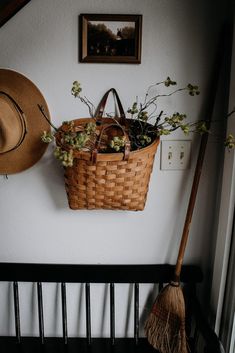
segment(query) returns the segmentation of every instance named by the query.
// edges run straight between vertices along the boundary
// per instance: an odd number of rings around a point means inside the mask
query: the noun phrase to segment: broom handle
[[[180,245],[179,249],[178,256],[175,268],[174,277],[174,282],[178,283],[180,280],[180,276],[183,260],[186,247],[190,228],[192,217],[198,189],[202,168],[208,137],[208,133],[205,133],[202,137],[200,147],[194,178],[190,197],[186,216]],[[209,129],[210,122],[208,120],[208,124],[207,125]]]
[[[190,197],[186,216],[182,235],[176,264],[174,272],[174,276],[173,280],[177,285],[180,281],[180,275],[184,256],[190,229],[192,217],[196,199],[202,169],[208,138],[208,131],[202,135],[196,167]],[[226,53],[226,49],[230,49],[229,44],[230,35],[228,28],[225,28],[221,36],[220,42],[218,48],[218,52],[216,56],[214,69],[212,73],[212,79],[210,85],[207,110],[206,115],[204,115],[208,117],[205,122],[208,130],[210,128],[213,111],[218,85],[222,62],[225,57]]]

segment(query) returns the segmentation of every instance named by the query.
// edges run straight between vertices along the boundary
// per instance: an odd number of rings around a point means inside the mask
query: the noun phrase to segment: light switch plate
[[[161,170],[181,170],[188,169],[190,168],[191,150],[191,140],[163,140],[161,143]]]

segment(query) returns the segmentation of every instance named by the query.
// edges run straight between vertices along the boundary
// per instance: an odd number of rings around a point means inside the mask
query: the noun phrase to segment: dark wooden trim
[[[79,19],[79,54],[79,58],[80,62],[85,63],[117,63],[140,64],[141,62],[141,55],[142,33],[142,15],[130,14],[132,15],[116,14],[80,14]],[[116,55],[112,56],[98,55],[88,55],[87,41],[88,29],[88,21],[106,21],[135,22],[135,56],[120,56]]]
[[[91,343],[91,308],[90,291],[90,283],[86,283],[85,292],[86,290],[86,336],[88,345],[92,344]]]
[[[16,281],[14,281],[13,285],[14,303],[15,321],[15,327],[17,342],[20,343],[21,341],[21,337],[20,320],[20,312],[19,295],[18,282]]]
[[[23,7],[32,0],[11,0],[6,3],[7,4],[0,5],[0,28]]]
[[[22,337],[22,343],[17,347],[14,337],[0,337],[0,345],[1,353],[72,353],[127,353],[157,353],[157,351],[148,343],[146,338],[140,338],[137,347],[133,338],[116,338],[114,347],[110,342],[110,338],[93,338],[91,345],[87,345],[87,339],[85,338],[69,337],[67,346],[65,346],[63,342],[63,338],[59,337],[46,337],[44,347],[40,347],[40,343],[37,337]]]
[[[42,284],[41,282],[37,282],[37,287],[38,305],[38,310],[39,328],[39,332],[41,344],[44,344],[44,322],[43,305],[43,299],[42,288]]]
[[[221,343],[216,334],[212,329],[209,324],[207,318],[202,310],[201,306],[196,296],[193,296],[189,299],[191,299],[191,304],[193,307],[193,312],[197,327],[199,327],[202,336],[205,340],[207,343],[207,348],[205,352],[208,353],[216,353],[214,352],[221,353],[225,353],[225,352]]]
[[[167,264],[154,265],[150,264],[144,265],[95,265],[59,264],[18,263],[0,263],[0,281],[9,281],[42,282],[47,282],[88,283],[112,283],[150,283],[169,282],[172,278],[175,266]],[[182,282],[201,282],[203,278],[201,270],[197,265],[184,265],[182,271],[181,278]]]
[[[155,352],[154,348],[148,343],[146,338],[139,337],[139,287],[138,283],[166,283],[170,281],[173,275],[175,266],[167,264],[154,265],[92,265],[58,264],[16,263],[0,263],[0,281],[13,281],[16,331],[16,337],[0,337],[0,349],[1,353],[18,352],[18,348],[26,353],[37,352],[47,352],[56,353],[65,351],[65,342],[69,352],[100,353],[106,352],[111,353],[120,353],[125,352],[136,353],[140,352],[151,353]],[[18,282],[38,282],[39,306],[39,319],[42,323],[41,328],[43,328],[42,297],[41,282],[54,282],[61,283],[61,289],[63,328],[63,337],[44,337],[44,333],[41,329],[38,337],[29,337],[21,336],[20,327],[20,306],[18,287]],[[202,273],[199,267],[195,265],[184,265],[182,269],[182,282],[187,283],[184,287],[184,292],[186,300],[187,316],[189,319],[189,323],[188,327],[191,327],[191,318],[195,319],[196,326],[204,339],[207,353],[222,353],[223,350],[217,336],[210,327],[196,297],[196,282],[202,281]],[[88,334],[86,338],[77,338],[69,337],[67,329],[67,316],[65,282],[82,283],[86,283],[86,300],[87,332]],[[91,338],[91,328],[90,287],[90,283],[110,283],[110,324],[111,338]],[[115,292],[114,283],[132,283],[135,289],[134,298],[134,337],[130,338],[115,338]],[[191,352],[195,352],[197,345],[195,338],[189,330],[188,335],[190,338],[189,343]],[[43,342],[43,349],[40,348]]]
[[[61,284],[61,291],[62,309],[62,320],[63,334],[64,344],[67,345],[68,341],[68,336],[67,319],[67,308],[66,291],[66,285],[63,281]]]
[[[136,344],[136,345],[138,344],[139,336],[139,328],[140,324],[139,313],[139,284],[137,283],[135,283],[134,290],[134,336]]]

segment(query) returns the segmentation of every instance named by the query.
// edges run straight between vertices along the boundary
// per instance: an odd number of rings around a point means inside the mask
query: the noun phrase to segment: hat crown
[[[15,149],[20,145],[24,138],[26,131],[26,127],[24,118],[23,113],[19,106],[14,100],[14,99],[4,92],[0,92],[0,154],[6,153]]]
[[[38,106],[43,106],[48,119],[50,119],[50,115],[46,101],[39,89],[32,81],[20,73],[9,69],[0,68],[0,157],[0,174],[14,174],[25,170],[33,166],[42,156],[46,150],[47,145],[41,141],[42,131],[50,131],[50,126],[47,120],[43,118]]]

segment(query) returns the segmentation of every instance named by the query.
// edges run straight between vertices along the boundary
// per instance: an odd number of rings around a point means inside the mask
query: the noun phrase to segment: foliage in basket
[[[112,116],[113,115],[105,113],[110,119],[112,126],[113,133],[103,139],[102,132],[102,123],[95,115],[95,109],[93,103],[85,96],[81,94],[82,90],[81,85],[78,81],[74,81],[71,90],[71,94],[87,106],[91,118],[94,118],[89,123],[74,126],[74,121],[63,122],[63,133],[59,134],[60,143],[55,149],[54,156],[59,159],[64,167],[73,167],[74,151],[93,151],[97,146],[97,142],[101,140],[98,150],[99,153],[114,153],[123,152],[127,139],[125,134],[115,133],[118,129],[114,127],[122,128],[129,138],[131,151],[139,150],[151,144],[157,137],[170,134],[179,128],[186,136],[191,132],[204,133],[208,131],[206,120],[200,120],[194,123],[188,123],[186,114],[176,112],[170,115],[159,109],[159,102],[162,98],[171,96],[181,92],[185,92],[192,96],[199,95],[199,90],[197,85],[188,84],[184,87],[176,88],[177,83],[167,76],[166,80],[158,82],[148,87],[145,95],[143,101],[136,100],[127,111],[130,116],[127,124],[123,125],[121,120]],[[51,134],[44,132],[42,136],[43,142],[48,143],[53,141],[56,134],[58,139],[58,129],[50,122],[55,131]],[[230,134],[225,142],[229,149],[235,147],[235,138]],[[162,87],[166,90],[172,90],[164,93],[159,91]],[[43,107],[39,107],[46,119]],[[63,145],[70,146],[64,150]]]

